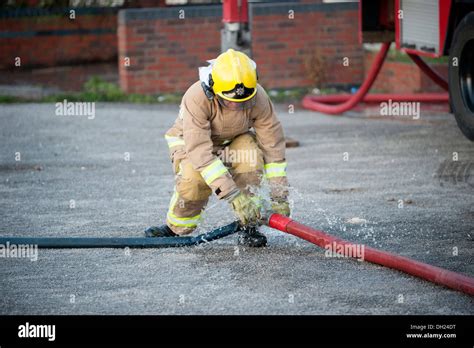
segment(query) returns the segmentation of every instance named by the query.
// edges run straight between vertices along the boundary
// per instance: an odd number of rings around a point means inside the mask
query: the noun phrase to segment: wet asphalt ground
[[[24,258],[0,258],[0,314],[474,314],[473,298],[399,272],[364,262],[326,256],[323,249],[289,235],[264,227],[270,245],[262,250],[237,247],[234,236],[197,247],[174,249],[135,250],[113,249],[60,250],[39,250],[37,262]],[[300,141],[300,147],[287,149],[294,220],[351,241],[393,252],[474,277],[474,145],[462,136],[451,115],[440,111],[422,111],[420,120],[396,117],[373,117],[378,111],[333,117],[301,110],[289,115],[286,104],[276,107],[287,135]],[[72,236],[114,237],[141,236],[145,227],[163,222],[174,183],[163,134],[176,118],[177,105],[138,105],[98,103],[94,120],[83,116],[55,116],[55,104],[13,104],[0,106],[0,236]],[[212,198],[198,233],[231,222],[233,217],[229,206]]]

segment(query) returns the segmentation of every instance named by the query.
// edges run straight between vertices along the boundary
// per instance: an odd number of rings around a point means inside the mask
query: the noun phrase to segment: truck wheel
[[[473,142],[474,140],[474,12],[471,12],[463,18],[457,27],[454,34],[453,41],[450,51],[449,70],[449,90],[451,106],[459,127],[464,135]]]

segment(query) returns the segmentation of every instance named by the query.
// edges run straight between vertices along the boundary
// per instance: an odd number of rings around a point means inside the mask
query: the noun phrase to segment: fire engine
[[[448,86],[450,107],[463,134],[470,140],[474,141],[474,0],[398,0],[376,1],[361,0],[359,4],[360,38],[361,42],[388,42],[395,41],[396,48],[411,55],[434,57],[449,56],[449,71]]]

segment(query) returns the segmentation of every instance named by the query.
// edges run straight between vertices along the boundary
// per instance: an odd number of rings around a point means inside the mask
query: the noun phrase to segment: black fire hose
[[[206,233],[191,237],[155,237],[151,238],[141,237],[127,237],[123,238],[119,237],[106,238],[102,237],[61,237],[57,238],[53,237],[0,237],[0,245],[34,245],[40,248],[56,249],[67,248],[161,248],[193,246],[213,241],[238,232],[241,228],[238,222],[234,222]]]

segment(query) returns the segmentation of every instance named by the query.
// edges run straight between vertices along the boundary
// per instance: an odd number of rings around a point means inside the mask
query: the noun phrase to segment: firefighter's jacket
[[[237,189],[235,184],[227,168],[217,155],[217,152],[231,142],[237,136],[250,131],[255,133],[258,146],[262,150],[265,164],[265,176],[271,181],[274,177],[277,182],[286,182],[285,141],[282,127],[276,116],[272,103],[264,89],[259,85],[257,86],[256,103],[251,109],[234,111],[222,107],[216,97],[211,100],[207,97],[198,81],[187,90],[182,99],[179,114],[173,126],[166,133],[165,137],[168,143],[172,160],[177,160],[176,156],[183,158],[187,157],[191,162],[195,170],[199,171],[207,184],[216,194],[220,198],[224,198],[230,193]]]

